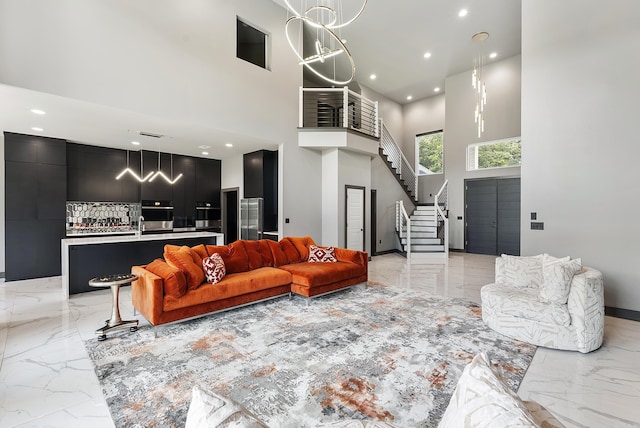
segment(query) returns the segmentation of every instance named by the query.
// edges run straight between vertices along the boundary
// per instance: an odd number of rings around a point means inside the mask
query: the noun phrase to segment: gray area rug
[[[315,299],[307,306],[304,298],[281,298],[161,328],[155,340],[152,327],[143,327],[137,333],[117,333],[104,342],[89,340],[85,344],[117,427],[184,427],[192,388],[195,384],[236,400],[261,418],[271,427],[308,427],[345,418],[383,420],[405,427],[435,427],[442,415],[463,369],[476,353],[486,351],[514,391],[518,387],[535,353],[536,347],[504,337],[486,327],[481,319],[481,307],[469,301],[425,296],[421,293],[375,286],[366,288],[360,286]]]

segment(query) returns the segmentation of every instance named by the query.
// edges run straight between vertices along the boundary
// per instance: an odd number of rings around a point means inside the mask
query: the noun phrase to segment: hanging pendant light
[[[300,5],[297,9],[293,4],[294,0],[284,0],[289,12],[294,15],[287,19],[285,26],[285,32],[287,40],[299,61],[298,65],[302,65],[319,77],[335,85],[345,85],[352,81],[355,76],[355,63],[341,35],[341,29],[351,23],[361,15],[368,1],[357,2],[355,9],[346,11],[347,16],[342,12],[345,5],[354,5],[353,1],[343,4],[343,0],[300,0]],[[304,34],[312,37],[315,29],[315,42],[306,46],[313,46],[313,51],[305,56],[304,49]],[[297,37],[297,44],[292,40]]]
[[[151,171],[146,177],[142,177],[137,174],[132,170],[130,169],[129,164],[129,150],[127,150],[127,167],[116,176],[116,180],[118,180],[123,177],[126,173],[128,173],[132,175],[140,182],[144,182],[148,180],[151,181],[150,178],[154,173],[154,171]],[[142,174],[142,152],[141,154],[141,176]]]
[[[158,152],[158,170],[149,180],[149,182],[152,182],[156,177],[160,176],[165,179],[168,183],[172,185],[176,183],[182,176],[184,174],[180,173],[177,177],[173,178],[173,156],[171,153],[171,179],[164,174],[160,169],[160,152]]]
[[[484,131],[484,125],[485,107],[487,100],[487,95],[483,72],[484,64],[484,53],[480,46],[479,46],[474,58],[474,67],[472,73],[472,88],[474,89],[475,101],[474,119],[477,127],[477,135],[479,139]],[[489,38],[489,33],[485,32],[473,34],[472,41],[481,43]]]

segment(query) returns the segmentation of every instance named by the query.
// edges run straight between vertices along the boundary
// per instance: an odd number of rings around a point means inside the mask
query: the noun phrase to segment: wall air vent
[[[159,134],[143,131],[139,131],[139,135],[147,137],[157,138],[161,138],[165,135]]]

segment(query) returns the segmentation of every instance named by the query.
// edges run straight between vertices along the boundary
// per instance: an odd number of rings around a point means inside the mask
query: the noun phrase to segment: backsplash
[[[66,236],[106,234],[116,234],[131,233],[137,231],[139,218],[141,214],[141,207],[140,203],[119,202],[91,202],[67,201],[66,206]]]

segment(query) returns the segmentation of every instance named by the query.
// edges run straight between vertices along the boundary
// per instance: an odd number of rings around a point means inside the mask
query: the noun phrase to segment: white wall
[[[339,185],[339,149],[327,149],[322,152],[322,241],[317,243],[324,245],[331,245],[341,247],[340,236],[340,218],[339,214],[340,210]]]
[[[414,169],[416,164],[416,158],[415,141],[416,135],[445,129],[445,95],[441,94],[403,105],[404,132],[403,141],[407,143],[404,145],[408,151],[405,151],[405,155]],[[420,203],[433,202],[433,196],[437,193],[445,179],[446,171],[442,174],[424,175],[419,177],[418,188],[418,199]],[[411,148],[411,142],[413,142],[413,148]]]
[[[520,55],[486,65],[484,69],[488,97],[486,107],[485,131],[481,138],[477,138],[477,129],[474,120],[475,97],[471,85],[471,71],[446,78],[446,103],[445,107],[446,123],[444,138],[444,161],[445,177],[449,180],[450,222],[450,249],[464,249],[464,179],[520,175],[520,167],[495,169],[480,171],[466,171],[466,152],[468,144],[520,136],[521,80],[521,60]],[[463,220],[458,220],[459,215]]]
[[[360,84],[362,96],[370,100],[377,101],[378,105],[379,116],[384,122],[387,128],[392,136],[404,151],[404,147],[402,145],[402,138],[404,131],[404,123],[402,105],[361,84]]]
[[[602,271],[605,279],[605,305],[619,308],[640,311],[640,274],[636,262],[640,257],[638,244],[640,233],[637,216],[640,211],[640,199],[638,195],[640,147],[638,136],[640,48],[640,2],[633,0],[613,0],[605,3],[593,0],[524,0],[523,4],[522,65],[522,126],[523,148],[522,183],[522,254],[533,254],[546,252],[560,256],[582,257],[583,263]],[[536,212],[546,228],[542,231],[531,231],[528,226],[530,212]]]

